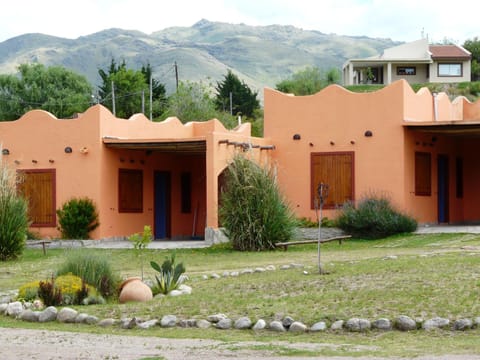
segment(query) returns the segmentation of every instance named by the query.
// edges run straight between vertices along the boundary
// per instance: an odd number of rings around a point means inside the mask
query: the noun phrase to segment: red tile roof
[[[471,54],[463,48],[456,45],[429,45],[429,49],[432,55],[432,59],[471,59]]]

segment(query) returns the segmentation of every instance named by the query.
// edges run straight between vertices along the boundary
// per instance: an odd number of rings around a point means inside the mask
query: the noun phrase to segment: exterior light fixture
[[[349,142],[353,145],[356,143],[354,142],[356,141],[352,140]]]
[[[49,159],[49,163],[54,163],[55,161],[53,159]]]
[[[314,145],[311,141],[309,144],[310,147],[313,147]]]
[[[299,134],[294,134],[293,136],[293,140],[300,140],[301,139],[301,135]]]
[[[68,146],[64,148],[64,152],[68,154],[71,153],[72,153],[72,148]]]
[[[333,145],[331,146],[335,145],[335,142],[334,141],[330,141],[330,145]]]
[[[5,148],[6,149],[2,149],[2,155],[9,155],[10,153],[9,149]]]
[[[372,131],[368,130],[364,133],[365,138],[366,137],[372,137],[373,135]]]
[[[34,159],[33,158],[32,163],[35,163],[35,165],[38,161]]]

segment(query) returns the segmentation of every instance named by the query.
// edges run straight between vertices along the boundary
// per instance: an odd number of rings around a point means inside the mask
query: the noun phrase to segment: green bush
[[[155,275],[156,283],[152,290],[155,295],[160,293],[163,294],[167,294],[171,291],[177,289],[183,282],[184,278],[182,275],[186,270],[183,263],[176,264],[175,254],[172,254],[170,258],[166,258],[161,266],[157,263],[153,261],[150,262],[152,268],[158,272],[158,275]]]
[[[277,242],[287,241],[292,237],[296,222],[293,213],[280,192],[271,170],[262,167],[242,156],[238,155],[234,158],[232,163],[226,171],[225,186],[222,190],[219,209],[220,221],[232,243],[234,249],[244,251],[257,251],[274,249]]]
[[[63,238],[70,239],[89,239],[89,233],[99,226],[97,211],[93,201],[87,198],[73,198],[63,204],[62,208],[57,210],[59,226]]]
[[[119,277],[115,275],[107,259],[103,257],[83,253],[75,251],[68,255],[66,260],[57,271],[57,276],[71,274],[76,275],[88,284],[94,286],[101,295],[105,297],[112,297],[116,292],[117,285],[119,281]]]
[[[416,230],[417,224],[416,220],[406,215],[399,212],[393,207],[388,199],[384,197],[372,196],[361,199],[356,208],[352,202],[344,204],[336,221],[337,226],[354,237],[369,239],[377,239],[386,237],[395,234],[412,232]]]
[[[10,169],[0,158],[0,260],[3,261],[16,258],[21,255],[24,250],[28,227],[28,208],[27,201],[17,194],[16,185],[19,180],[14,170]]]

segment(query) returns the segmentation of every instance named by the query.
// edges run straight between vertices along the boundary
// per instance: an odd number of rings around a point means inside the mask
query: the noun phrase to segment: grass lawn
[[[176,251],[177,260],[185,263],[190,280],[186,283],[194,288],[191,296],[161,298],[145,304],[112,304],[77,307],[80,311],[101,317],[124,317],[159,318],[167,314],[174,314],[181,318],[202,318],[218,312],[224,313],[233,319],[248,315],[253,321],[260,318],[269,321],[276,317],[288,315],[309,325],[322,320],[330,323],[338,319],[361,317],[373,320],[382,317],[393,319],[401,314],[424,319],[440,316],[454,319],[480,316],[479,290],[480,268],[480,236],[469,234],[397,236],[375,241],[349,240],[340,245],[332,242],[322,245],[322,266],[329,274],[317,275],[317,249],[315,244],[290,247],[288,251],[245,253],[234,252],[224,245],[205,249],[184,249]],[[228,342],[258,340],[263,341],[268,348],[275,339],[298,343],[325,343],[332,344],[319,351],[283,349],[276,349],[279,355],[321,355],[414,356],[428,354],[480,354],[479,329],[463,332],[440,331],[403,333],[396,331],[384,333],[373,331],[363,334],[325,332],[320,334],[279,334],[268,331],[255,334],[251,331],[231,331],[188,329],[154,329],[146,331],[97,328],[93,325],[41,324],[44,329],[105,332],[151,336],[221,339]],[[132,250],[70,249],[50,249],[45,257],[40,250],[27,249],[22,258],[14,262],[0,263],[0,291],[14,289],[29,281],[46,279],[62,262],[67,252],[76,251],[100,253],[109,258],[115,270],[126,276],[140,276],[140,261]],[[271,265],[278,266],[276,271],[215,279],[203,280],[201,275]],[[12,320],[6,317],[0,317],[0,326],[36,328],[40,325]],[[161,262],[170,252],[166,250],[146,250],[146,264],[151,260]],[[305,269],[278,270],[279,266],[292,263],[303,264]],[[145,277],[153,279],[154,271],[147,265]]]

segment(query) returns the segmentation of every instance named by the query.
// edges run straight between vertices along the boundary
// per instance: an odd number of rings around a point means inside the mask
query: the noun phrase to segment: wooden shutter
[[[55,184],[55,180],[56,174],[54,169],[47,169],[45,170],[25,170],[19,171],[22,177],[21,182],[19,185],[19,192],[28,200],[28,210],[29,218],[32,223],[31,226],[46,227],[56,227]]]
[[[324,204],[324,208],[334,208],[354,199],[354,152],[339,152],[337,153],[312,153],[311,158],[312,165],[311,166],[312,171],[311,190],[311,207],[315,209],[315,204],[317,197],[317,190],[318,184],[323,183],[329,185],[329,192]]]
[[[143,174],[142,170],[124,169],[119,169],[119,180],[118,184],[119,188],[119,212],[143,212]]]
[[[415,152],[415,195],[420,196],[431,196],[431,154],[423,152]]]

